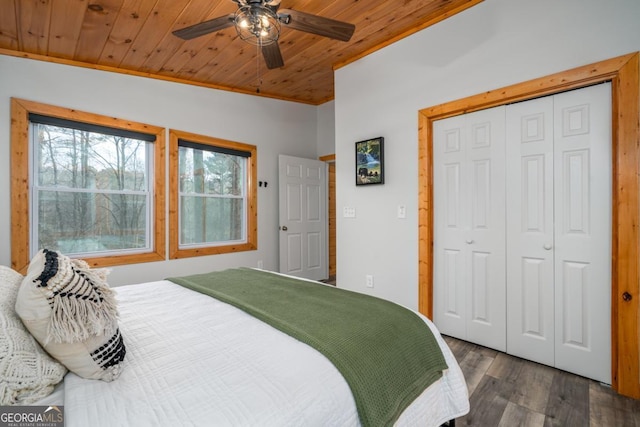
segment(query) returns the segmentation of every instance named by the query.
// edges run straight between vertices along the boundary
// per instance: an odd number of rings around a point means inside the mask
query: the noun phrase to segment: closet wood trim
[[[418,113],[419,154],[418,158],[419,166],[419,272],[418,299],[419,311],[433,319],[433,194],[432,127],[433,121],[475,111],[562,92],[608,81],[612,82],[612,182],[612,287],[611,291],[612,387],[620,394],[640,399],[640,350],[638,344],[640,328],[639,322],[640,278],[640,230],[638,230],[640,218],[640,105],[639,52],[629,54],[461,99],[423,109]],[[633,297],[629,302],[622,301],[622,295],[625,291]]]

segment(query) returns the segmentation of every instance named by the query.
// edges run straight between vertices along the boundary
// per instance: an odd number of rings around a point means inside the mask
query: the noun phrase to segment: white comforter
[[[120,378],[111,383],[83,379],[69,373],[64,381],[66,427],[133,426],[357,426],[359,422],[355,404],[347,383],[332,364],[317,351],[229,305],[166,281],[160,281],[116,288],[120,311],[120,325],[127,349],[126,366]],[[458,364],[431,322],[425,318],[441,346],[449,368],[442,379],[432,385],[401,415],[398,425],[438,426],[445,421],[466,414],[469,409],[466,385]]]

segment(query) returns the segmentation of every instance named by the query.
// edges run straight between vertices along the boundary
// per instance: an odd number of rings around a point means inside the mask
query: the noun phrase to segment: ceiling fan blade
[[[206,21],[187,27],[172,32],[174,35],[185,40],[189,40],[201,36],[227,28],[234,25],[234,14],[231,14],[222,16]]]
[[[348,23],[298,11],[289,9],[283,9],[277,14],[281,23],[291,28],[302,31],[342,41],[349,41],[355,30],[355,25]]]
[[[284,62],[277,42],[262,46],[262,53],[266,63],[268,69],[272,69],[279,68],[284,66]]]

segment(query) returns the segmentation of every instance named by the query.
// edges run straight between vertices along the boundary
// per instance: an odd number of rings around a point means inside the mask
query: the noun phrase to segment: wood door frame
[[[327,191],[328,209],[327,225],[328,239],[328,262],[329,280],[335,280],[337,275],[336,256],[336,227],[337,213],[335,203],[335,172],[336,154],[329,154],[331,155],[320,156],[318,160],[326,162],[329,166],[329,170],[327,176],[328,187]],[[334,193],[332,197],[331,188],[332,184],[334,187]],[[331,221],[332,208],[333,209],[334,221]],[[334,172],[333,178],[331,172],[332,167]]]
[[[433,166],[432,160],[433,121],[466,113],[610,81],[612,85],[612,245],[611,319],[612,387],[621,394],[640,399],[640,352],[638,348],[640,281],[639,261],[640,257],[639,232],[640,210],[640,89],[639,52],[629,54],[495,90],[419,110],[419,231],[419,310],[431,319],[433,315]],[[632,299],[626,303],[621,300],[624,293],[630,294]]]

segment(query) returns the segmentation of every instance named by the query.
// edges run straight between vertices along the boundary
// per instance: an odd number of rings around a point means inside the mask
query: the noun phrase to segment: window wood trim
[[[90,123],[115,128],[141,132],[155,135],[154,150],[153,219],[152,229],[153,243],[150,251],[143,253],[83,258],[90,266],[101,267],[158,261],[165,259],[166,248],[165,237],[165,129],[160,127],[120,119],[16,98],[11,98],[11,265],[14,270],[25,273],[30,261],[30,223],[29,208],[30,204],[29,161],[29,113],[37,114]]]
[[[257,148],[252,145],[171,129],[169,133],[169,232],[169,258],[174,259],[256,250],[257,248]],[[247,204],[246,231],[247,241],[243,243],[211,246],[183,249],[179,247],[179,177],[178,169],[179,165],[179,139],[207,145],[221,147],[250,152],[251,156],[247,158]]]
[[[612,197],[612,270],[611,293],[612,387],[621,394],[640,399],[640,350],[638,346],[640,330],[639,318],[640,278],[640,231],[637,224],[640,217],[640,88],[639,52],[636,52],[596,63],[424,109],[419,111],[419,230],[419,275],[418,296],[419,310],[429,318],[433,318],[433,165],[432,161],[433,121],[466,113],[579,88],[608,81],[612,82],[612,176],[613,180]],[[633,298],[628,301],[622,301],[622,295],[627,291]]]

